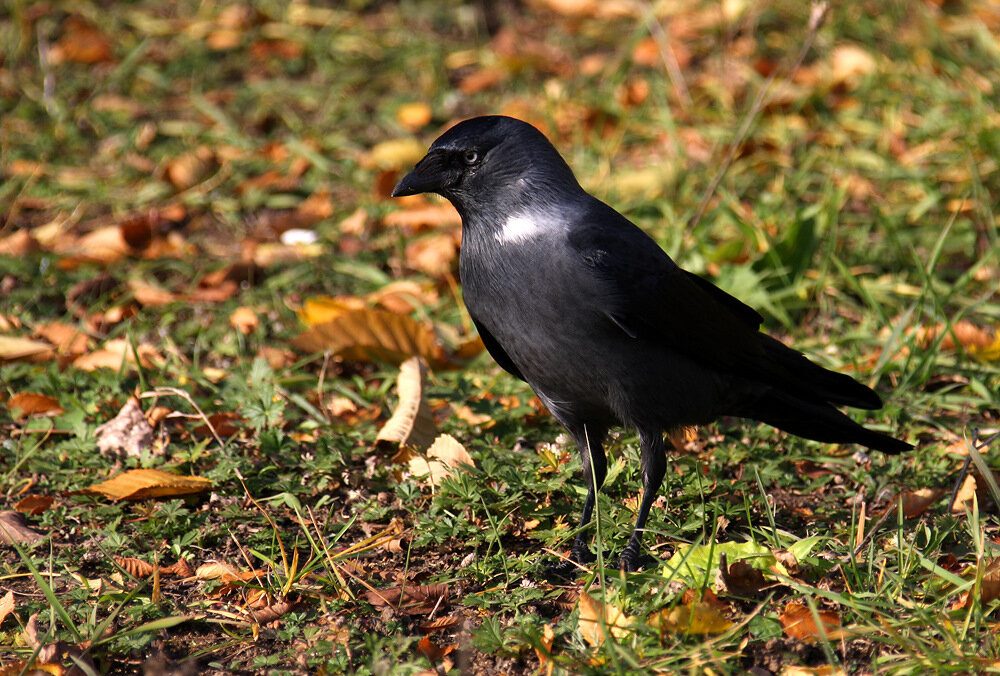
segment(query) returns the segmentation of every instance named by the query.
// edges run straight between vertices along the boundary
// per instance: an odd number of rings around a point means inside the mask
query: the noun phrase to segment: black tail
[[[865,428],[827,403],[802,400],[783,392],[770,390],[750,407],[738,415],[761,421],[793,434],[813,440],[831,443],[855,443],[890,454],[896,454],[911,449],[912,445],[885,434]]]
[[[866,409],[876,409],[882,406],[881,398],[871,389],[846,375],[828,370],[810,361],[800,353],[761,333],[762,346],[769,360],[765,361],[755,374],[757,382],[767,387],[763,394],[738,415],[761,421],[796,435],[823,442],[842,443],[855,443],[890,454],[895,454],[913,448],[910,444],[882,433],[867,429],[836,409],[834,404]]]

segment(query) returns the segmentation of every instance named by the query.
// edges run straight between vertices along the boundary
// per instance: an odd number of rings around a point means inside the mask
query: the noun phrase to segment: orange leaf
[[[77,356],[86,352],[88,341],[88,335],[76,326],[56,321],[36,327],[36,333],[53,344],[59,353]]]
[[[624,635],[631,620],[615,605],[602,603],[583,591],[578,601],[579,613],[578,626],[581,634],[585,641],[595,648],[600,647],[605,639],[605,632],[608,631],[617,637]]]
[[[43,361],[54,356],[55,351],[52,345],[48,343],[17,336],[6,336],[0,335],[0,361],[12,361],[22,359],[30,359],[34,361]]]
[[[213,481],[195,476],[182,476],[155,469],[134,469],[118,475],[108,480],[74,492],[72,494],[96,494],[103,495],[114,501],[125,500],[141,500],[162,497],[196,494],[211,489]]]
[[[57,399],[49,395],[28,392],[13,394],[6,405],[15,419],[23,419],[33,416],[55,416],[64,412]]]
[[[229,322],[232,327],[247,336],[258,328],[259,321],[253,310],[245,306],[241,306],[232,313],[229,318]]]
[[[415,133],[430,123],[432,116],[432,112],[430,108],[426,103],[420,102],[415,102],[402,105],[396,112],[396,118],[400,125],[408,130]]]
[[[789,602],[779,616],[779,620],[783,626],[786,636],[805,641],[814,641],[822,635],[816,623],[812,611],[806,606],[796,602]],[[836,612],[827,610],[817,610],[817,615],[825,630],[827,637],[833,639],[841,635],[841,621]]]
[[[404,210],[396,211],[389,214],[383,220],[384,226],[406,228],[416,230],[424,228],[456,227],[461,225],[461,216],[449,202],[436,205],[430,205]]]
[[[47,511],[55,499],[51,496],[27,495],[19,500],[14,506],[14,510],[30,515],[37,515]]]
[[[113,60],[111,44],[108,38],[99,29],[80,17],[70,15],[64,22],[62,28],[62,35],[56,44],[52,46],[49,57],[54,63],[69,62],[84,64],[94,64]]]

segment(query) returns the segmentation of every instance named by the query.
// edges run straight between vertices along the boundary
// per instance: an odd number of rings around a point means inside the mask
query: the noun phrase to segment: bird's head
[[[426,155],[393,189],[393,197],[429,192],[440,194],[452,202],[463,216],[476,215],[484,209],[509,209],[530,205],[533,201],[557,199],[562,192],[577,192],[581,190],[569,167],[542,133],[530,124],[506,116],[482,116],[463,121],[447,131],[432,144]]]

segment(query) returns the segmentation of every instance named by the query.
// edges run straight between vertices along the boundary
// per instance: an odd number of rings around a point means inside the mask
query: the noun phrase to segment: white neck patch
[[[515,245],[522,244],[537,237],[543,233],[544,227],[535,220],[527,218],[523,216],[510,216],[499,231],[495,233],[496,240],[502,245]]]

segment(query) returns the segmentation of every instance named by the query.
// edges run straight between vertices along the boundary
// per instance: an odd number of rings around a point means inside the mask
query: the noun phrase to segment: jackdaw
[[[436,139],[421,162],[394,187],[393,197],[432,192],[449,199],[462,217],[460,272],[465,304],[490,354],[502,368],[526,382],[579,445],[588,491],[571,556],[580,564],[594,561],[584,534],[608,466],[602,444],[610,427],[620,425],[638,430],[644,490],[633,533],[619,560],[628,572],[639,568],[641,535],[666,469],[664,432],[709,422],[726,415],[759,420],[801,437],[826,442],[851,442],[892,454],[911,448],[909,444],[857,424],[834,406],[876,409],[883,405],[877,393],[848,376],[825,369],[758,329],[763,318],[753,309],[706,280],[677,266],[650,236],[612,208],[584,191],[564,159],[539,130],[523,121],[503,116],[483,116],[461,122]]]

